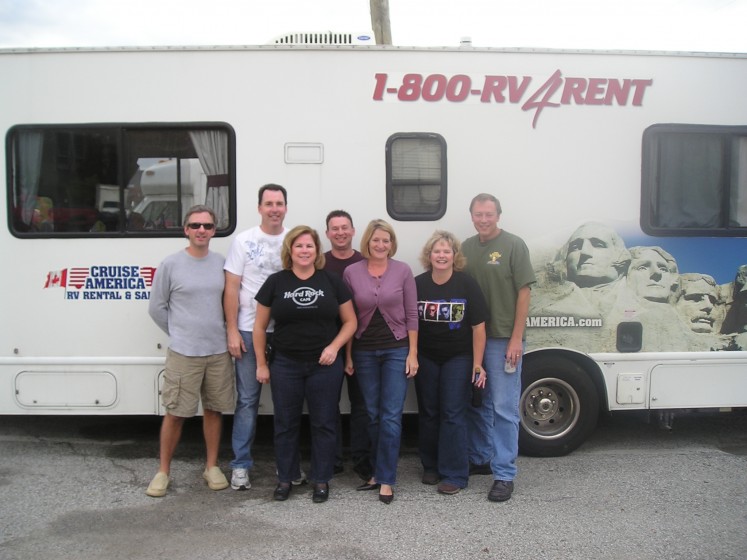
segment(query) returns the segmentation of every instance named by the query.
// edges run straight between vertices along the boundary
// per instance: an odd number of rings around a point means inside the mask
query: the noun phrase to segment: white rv
[[[475,194],[488,191],[502,200],[501,226],[527,240],[538,279],[527,324],[528,351],[524,359],[521,446],[525,453],[554,456],[575,449],[593,430],[600,411],[656,411],[667,417],[679,410],[747,407],[747,54],[592,52],[508,49],[272,45],[259,47],[37,50],[0,50],[0,126],[6,142],[1,164],[6,177],[0,252],[10,266],[0,278],[3,318],[0,328],[0,414],[160,414],[159,385],[168,339],[146,315],[153,273],[161,260],[184,245],[179,216],[194,201],[214,206],[221,224],[211,247],[225,254],[233,234],[258,223],[256,195],[261,184],[277,182],[289,190],[287,225],[309,224],[323,231],[326,212],[343,207],[351,213],[360,232],[371,218],[392,222],[401,243],[398,255],[420,273],[417,255],[434,228],[451,230],[463,239],[473,234],[467,206]],[[116,185],[121,205],[102,222],[96,185]],[[147,193],[148,170],[169,161],[173,178]],[[160,197],[172,208],[163,219],[133,220]],[[260,411],[273,412],[265,390]]]

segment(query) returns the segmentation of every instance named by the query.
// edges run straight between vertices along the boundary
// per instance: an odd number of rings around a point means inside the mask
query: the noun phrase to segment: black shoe
[[[422,483],[428,485],[436,485],[440,481],[440,477],[438,473],[434,472],[429,472],[425,471],[422,477]]]
[[[273,496],[274,500],[279,501],[283,501],[287,500],[291,491],[292,485],[289,483],[278,483],[274,491]]]
[[[366,457],[354,459],[353,471],[364,481],[370,480],[373,476],[373,474],[369,459]]]
[[[492,471],[489,463],[481,464],[477,464],[469,463],[469,475],[491,475]]]
[[[326,483],[315,483],[312,496],[312,501],[315,503],[321,503],[326,502],[329,496],[329,485]]]
[[[502,502],[510,499],[514,488],[514,485],[512,481],[508,481],[496,480],[488,494],[488,500],[494,502]]]
[[[394,496],[393,489],[392,490],[392,494],[388,495],[384,495],[380,493],[379,493],[378,497],[381,502],[387,505],[391,504],[393,500]]]
[[[448,495],[454,495],[460,492],[461,488],[453,484],[446,482],[442,482],[438,484],[437,491],[439,494]]]
[[[365,482],[357,487],[356,490],[359,491],[366,491],[375,490],[379,489],[380,485],[377,483],[371,483]]]

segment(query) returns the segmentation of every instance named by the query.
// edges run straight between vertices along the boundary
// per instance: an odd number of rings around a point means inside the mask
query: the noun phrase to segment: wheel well
[[[541,350],[531,351],[524,356],[524,367],[531,365],[532,361],[540,357],[549,358],[558,357],[562,357],[575,363],[593,382],[597,393],[599,397],[600,410],[608,413],[608,398],[606,384],[601,370],[598,364],[591,358],[587,355],[579,352],[567,349],[554,348]]]

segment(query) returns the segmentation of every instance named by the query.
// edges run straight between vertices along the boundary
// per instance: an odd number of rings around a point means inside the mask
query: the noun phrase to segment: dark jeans
[[[338,415],[338,400],[343,374],[343,362],[340,356],[331,366],[320,366],[317,361],[300,362],[277,352],[271,366],[271,384],[274,409],[274,441],[279,482],[290,482],[299,475],[299,450],[300,430],[304,399],[307,403],[311,430],[311,464],[309,480],[313,482],[326,483],[332,478],[335,459]]]
[[[350,404],[350,440],[351,458],[354,470],[359,473],[371,474],[370,457],[370,439],[368,433],[368,416],[359,385],[357,375],[345,376],[348,397]],[[343,436],[340,422],[338,426],[338,446],[336,464],[341,466],[343,462]]]
[[[423,467],[426,472],[438,473],[444,481],[462,488],[467,487],[469,472],[469,464],[467,452],[467,437],[466,410],[470,401],[471,387],[472,356],[464,355],[455,357],[440,365],[421,354],[418,358],[419,362],[419,371],[415,378],[419,415],[419,453]]]

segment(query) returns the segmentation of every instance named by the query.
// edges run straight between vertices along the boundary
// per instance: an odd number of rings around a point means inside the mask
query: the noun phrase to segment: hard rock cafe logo
[[[106,266],[74,267],[48,272],[43,288],[64,288],[66,300],[148,300],[156,269],[155,267],[137,266],[108,265]]]
[[[292,299],[296,305],[306,307],[314,304],[318,298],[324,296],[323,290],[318,290],[308,287],[300,287],[292,291],[285,292],[284,297],[286,299]]]

